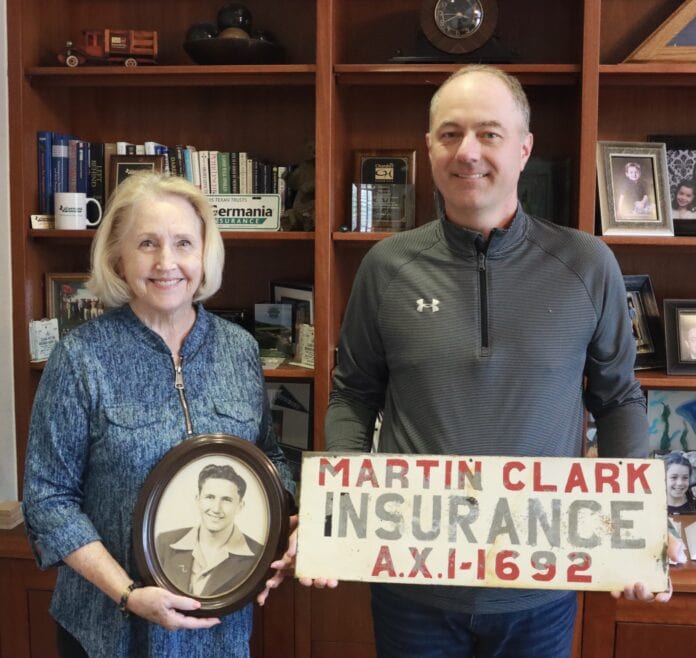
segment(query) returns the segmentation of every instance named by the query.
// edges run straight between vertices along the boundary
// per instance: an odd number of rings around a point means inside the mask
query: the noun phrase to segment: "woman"
[[[27,530],[41,568],[60,566],[50,611],[59,624],[59,655],[116,658],[130,656],[180,657],[247,657],[252,615],[251,605],[222,619],[190,617],[183,613],[200,608],[199,601],[155,587],[137,587],[131,546],[132,516],[138,493],[147,475],[168,450],[195,433],[224,432],[255,442],[275,462],[289,488],[292,482],[273,433],[256,342],[246,331],[205,311],[200,303],[220,287],[225,250],[209,205],[199,190],[181,178],[137,173],[118,186],[93,242],[90,289],[112,310],[70,332],[53,351],[43,373],[33,407],[24,483],[24,507]]]
[[[665,461],[668,514],[696,513],[696,502],[691,491],[691,476],[692,466],[690,461],[682,453],[676,452],[671,452]]]

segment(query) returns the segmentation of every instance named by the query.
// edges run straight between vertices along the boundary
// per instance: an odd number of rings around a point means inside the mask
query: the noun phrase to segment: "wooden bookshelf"
[[[44,316],[45,273],[87,271],[92,233],[30,230],[29,215],[37,211],[36,130],[70,132],[92,141],[156,141],[253,152],[279,161],[300,162],[308,139],[316,140],[316,228],[308,233],[226,233],[227,265],[222,290],[210,306],[247,306],[263,299],[272,280],[315,281],[315,370],[277,370],[272,376],[308,379],[314,383],[314,447],[322,449],[323,424],[340,325],[355,272],[366,250],[388,235],[340,232],[349,223],[354,150],[411,148],[417,152],[416,213],[418,226],[433,218],[432,185],[424,139],[429,97],[457,64],[391,64],[390,56],[414,48],[420,0],[247,0],[256,22],[276,35],[286,51],[282,65],[194,66],[181,47],[186,28],[194,22],[214,18],[220,0],[153,0],[141,2],[7,0],[10,122],[14,364],[18,474],[21,482],[31,403],[42,369],[29,363],[27,322]],[[500,66],[520,78],[530,97],[536,156],[571,159],[570,218],[574,227],[593,233],[597,224],[595,146],[598,139],[642,141],[651,133],[694,133],[688,108],[696,101],[696,63],[622,64],[622,60],[680,4],[680,0],[539,0],[523,3],[499,0],[498,38],[519,55],[517,61]],[[366,587],[347,583],[333,593],[287,587],[282,609],[271,606],[258,615],[254,656],[308,657],[374,655]],[[688,635],[696,629],[696,573],[680,569],[674,606],[615,604],[604,594],[585,595],[574,653],[575,657],[624,656],[611,642],[628,628],[647,628],[668,647],[674,623]],[[651,274],[659,306],[664,298],[696,298],[696,238],[604,238],[627,274]],[[56,66],[55,54],[83,27],[134,26],[159,30],[160,58],[154,67],[86,67],[73,70]],[[43,637],[50,576],[42,575],[43,594],[32,596],[38,581],[28,554],[0,548],[0,561],[13,564],[13,587],[27,596],[32,621],[16,627],[0,626],[0,658],[29,656],[30,640],[7,643],[6,633]],[[696,389],[696,377],[674,377],[658,370],[637,373],[645,388]],[[16,547],[22,540],[4,535],[0,541]],[[665,620],[671,608],[677,610],[675,623]],[[603,654],[591,638],[597,629]]]

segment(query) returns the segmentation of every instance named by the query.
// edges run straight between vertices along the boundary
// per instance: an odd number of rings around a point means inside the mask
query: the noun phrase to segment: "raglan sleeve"
[[[636,346],[632,331],[624,281],[618,264],[608,247],[602,244],[596,270],[598,276],[595,296],[598,322],[588,350],[585,373],[586,377],[585,399],[587,407],[596,419],[599,455],[605,457],[646,457],[648,450],[648,428],[645,397],[634,372]]]
[[[337,360],[325,423],[325,444],[328,451],[368,451],[371,447],[375,421],[379,411],[383,408],[388,375],[385,353],[380,332],[379,313],[384,276],[379,249],[373,248],[364,258],[357,272],[343,320],[337,353]]]

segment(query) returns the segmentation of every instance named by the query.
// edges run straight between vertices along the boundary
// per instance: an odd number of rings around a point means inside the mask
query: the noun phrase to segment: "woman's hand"
[[[271,589],[276,589],[283,581],[287,575],[294,576],[295,561],[297,546],[297,537],[298,515],[290,516],[289,523],[290,534],[287,549],[281,558],[270,565],[276,571],[266,582],[266,587],[257,597],[257,601],[260,605],[264,605]],[[318,579],[300,578],[299,581],[303,586],[313,586],[319,588],[329,587],[334,588],[338,585],[338,581],[334,579]]]
[[[191,611],[199,609],[201,605],[200,601],[187,597],[173,594],[162,588],[156,587],[143,587],[135,589],[130,593],[127,604],[128,611],[163,627],[168,630],[187,629],[207,629],[220,623],[220,619],[212,617],[203,618],[188,616],[181,611]]]

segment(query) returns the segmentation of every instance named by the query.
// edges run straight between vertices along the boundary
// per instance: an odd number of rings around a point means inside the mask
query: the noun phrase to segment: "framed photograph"
[[[536,156],[531,156],[520,176],[518,183],[518,198],[526,213],[545,219],[564,226],[570,226],[570,159],[547,159]]]
[[[664,299],[665,334],[667,369],[668,374],[679,374],[696,375],[696,300]]]
[[[266,388],[272,417],[273,427],[280,444],[302,450],[312,450],[313,418],[313,391],[311,382],[282,380],[276,381],[266,381]]]
[[[273,303],[280,304],[290,304],[292,307],[292,340],[293,344],[297,344],[298,340],[298,329],[299,325],[304,324],[314,325],[314,286],[310,283],[282,282],[271,282],[271,299]]]
[[[111,195],[118,185],[129,176],[134,173],[141,171],[147,171],[161,173],[164,169],[164,155],[111,155],[107,196]]]
[[[660,320],[659,311],[651,281],[649,275],[624,275],[624,280],[626,289],[628,309],[632,324],[633,335],[636,342],[636,356],[635,369],[644,369],[664,367],[665,363],[663,335],[663,329]]]
[[[222,434],[204,434],[183,441],[170,450],[150,473],[139,494],[134,517],[133,536],[135,562],[144,583],[162,587],[172,592],[192,597],[201,602],[201,608],[191,614],[198,616],[219,616],[240,608],[255,597],[264,587],[271,563],[281,555],[287,542],[288,517],[285,491],[275,466],[263,452],[253,444],[240,438]],[[194,552],[218,547],[223,540],[228,556],[208,571],[194,569]]]
[[[88,273],[46,273],[46,310],[48,318],[56,318],[58,321],[59,335],[62,339],[70,330],[86,321],[101,316],[104,311],[104,304],[86,288],[86,283],[89,277]]]
[[[683,235],[692,236],[696,235],[696,135],[662,135],[658,134],[648,136],[649,141],[665,143],[666,147],[666,154],[670,195],[670,203],[675,235],[679,236]]]
[[[665,145],[660,143],[638,142],[597,142],[597,155],[598,187],[603,235],[634,235],[673,236],[674,232],[670,208]]]
[[[369,151],[355,151],[354,156],[355,169],[351,203],[352,229],[356,231],[375,232],[390,232],[407,230],[415,226],[415,151],[393,150],[371,150]]]

